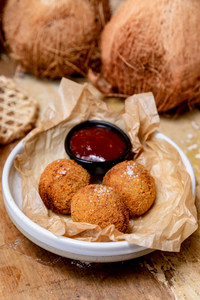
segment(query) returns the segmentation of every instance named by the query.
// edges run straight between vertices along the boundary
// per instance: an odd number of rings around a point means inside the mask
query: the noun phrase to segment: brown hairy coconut
[[[125,97],[129,95],[151,91],[154,95],[158,110],[158,112],[166,112],[174,108],[181,109],[187,106],[193,107],[194,104],[200,102],[200,20],[199,16],[200,8],[200,1],[196,0],[127,0],[125,3],[111,19],[103,31],[101,44],[102,66],[103,71],[100,76],[95,76],[94,72],[89,72],[88,76],[93,83],[104,93],[110,95],[117,93]],[[102,84],[102,76],[110,85]]]
[[[100,34],[110,16],[109,2],[106,0],[58,0],[7,0],[3,13],[3,27],[6,43],[11,53],[12,57],[18,61],[26,71],[31,72],[38,76],[46,76],[52,78],[60,77],[75,74],[80,74],[85,75],[89,67],[96,67],[100,60],[100,54],[98,50]]]
[[[0,54],[4,49],[3,45],[4,43],[2,32],[2,14],[3,6],[5,5],[5,1],[7,0],[0,0]]]

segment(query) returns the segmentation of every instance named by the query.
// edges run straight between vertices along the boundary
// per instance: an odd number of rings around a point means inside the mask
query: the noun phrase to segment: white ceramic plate
[[[10,154],[5,164],[2,177],[3,198],[8,215],[17,228],[30,240],[41,247],[53,253],[72,259],[90,262],[114,262],[127,260],[139,257],[148,254],[154,250],[126,242],[127,241],[104,243],[96,243],[80,241],[64,237],[57,237],[50,232],[31,221],[21,210],[22,205],[21,188],[20,178],[18,173],[15,169],[13,164],[16,155],[23,153],[22,140],[13,150]],[[163,134],[156,131],[155,136],[166,140],[176,148],[179,152],[186,168],[187,172],[190,174],[192,182],[192,192],[195,193],[195,177],[192,166],[184,153],[173,141]]]

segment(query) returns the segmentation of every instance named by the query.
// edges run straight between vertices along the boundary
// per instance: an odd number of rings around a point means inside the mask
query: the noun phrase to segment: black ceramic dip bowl
[[[65,146],[66,152],[70,158],[74,160],[81,165],[91,174],[103,174],[116,164],[120,162],[125,160],[128,156],[131,150],[132,146],[130,141],[128,137],[121,129],[114,125],[110,123],[103,121],[94,120],[90,120],[81,123],[72,128],[66,137],[65,142]]]

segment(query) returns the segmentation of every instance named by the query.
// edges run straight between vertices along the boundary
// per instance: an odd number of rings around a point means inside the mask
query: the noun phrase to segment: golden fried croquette
[[[55,212],[62,214],[70,214],[71,210],[71,200],[75,193],[81,188],[89,184],[90,182],[90,175],[83,167],[72,160],[66,159],[58,159],[49,164],[45,169],[41,175],[39,183],[39,192],[40,196],[44,203],[47,208]]]
[[[134,161],[125,161],[116,165],[109,170],[105,175],[103,179],[103,185],[112,187],[119,195],[124,202],[128,209],[130,218],[141,215],[148,211],[154,202],[156,194],[156,188],[154,179],[146,168],[140,164]]]
[[[126,233],[128,229],[129,221],[129,214],[124,204],[119,197],[112,188],[96,184],[91,184],[82,188],[76,193],[72,199],[71,204],[71,214],[73,222],[81,222],[93,224],[98,225],[103,229],[109,225],[114,224],[116,229],[117,229],[121,232]]]

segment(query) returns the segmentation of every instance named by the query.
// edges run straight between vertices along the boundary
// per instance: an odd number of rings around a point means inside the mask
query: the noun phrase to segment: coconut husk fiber
[[[85,76],[89,66],[99,70],[100,60],[99,39],[102,30],[110,17],[110,13],[109,2],[105,0],[61,0],[57,1],[45,0],[25,0],[21,1],[15,0],[8,0],[3,11],[3,29],[7,47],[12,57],[18,61],[25,71],[33,73],[37,76],[56,78],[78,74]]]
[[[200,102],[200,21],[199,17],[200,7],[200,1],[194,0],[185,1],[181,0],[127,0],[125,3],[111,19],[103,31],[101,44],[102,66],[103,72],[100,74],[89,73],[89,77],[93,84],[97,86],[102,92],[108,96],[114,93],[126,97],[129,95],[147,92],[153,92],[159,113],[167,112],[175,108],[178,110],[188,107],[192,108],[195,104]],[[106,80],[106,86],[102,79]]]
[[[6,0],[0,0],[0,53],[3,52],[4,48],[3,46],[4,42],[2,32],[2,15],[3,7],[5,4]]]

